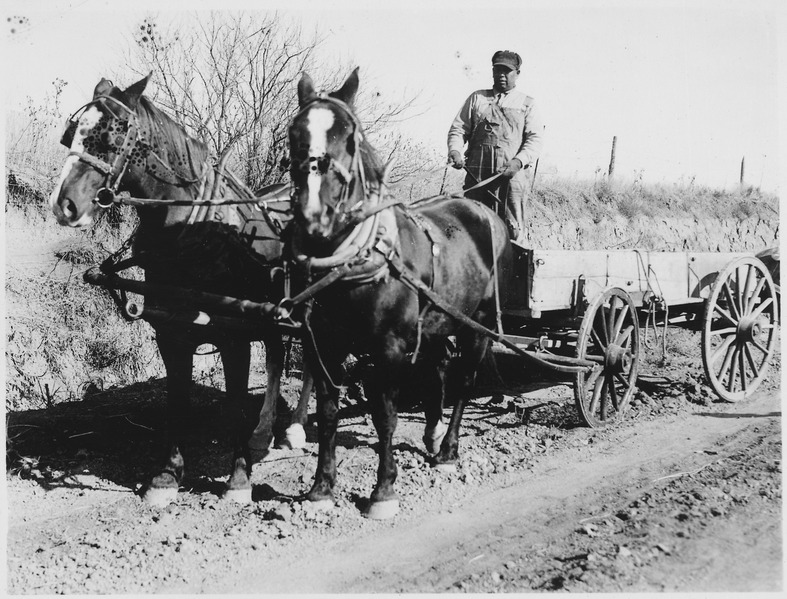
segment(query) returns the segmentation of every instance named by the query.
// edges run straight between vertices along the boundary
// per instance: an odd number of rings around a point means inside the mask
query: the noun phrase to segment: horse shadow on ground
[[[167,449],[165,424],[166,410],[166,379],[157,379],[90,394],[80,401],[60,403],[45,409],[11,412],[7,414],[7,473],[32,479],[46,490],[58,488],[100,489],[100,485],[85,485],[79,480],[92,480],[90,476],[137,491],[163,461]],[[183,448],[187,477],[183,485],[198,492],[220,492],[224,483],[211,481],[228,475],[231,468],[232,453],[230,420],[224,393],[212,387],[194,384],[189,409],[184,417],[187,421],[187,432]],[[264,392],[252,390],[246,408],[249,414],[257,414],[264,398]],[[279,409],[279,421],[290,417],[288,409]],[[282,431],[288,423],[277,421],[275,428]]]
[[[32,479],[44,489],[68,488],[104,491],[103,480],[136,492],[162,462],[166,451],[165,432],[166,398],[165,379],[156,379],[89,394],[80,401],[59,403],[46,409],[11,412],[7,413],[7,473]],[[224,392],[209,386],[194,384],[188,414],[188,431],[183,450],[187,475],[183,485],[187,492],[219,495],[224,490],[222,479],[229,474],[232,456],[231,431]],[[484,379],[472,397],[463,424],[464,434],[475,435],[490,424],[501,426],[519,426],[537,424],[572,428],[575,424],[555,407],[555,402],[547,401],[519,408],[508,401],[495,399],[517,393],[519,385],[548,387],[557,384],[553,378],[544,378],[538,373],[526,376],[504,372],[501,380]],[[368,416],[368,404],[362,394],[341,400],[337,445],[350,449],[358,447],[376,448],[377,436]],[[400,406],[401,417],[423,423],[423,409],[416,392]],[[280,440],[291,418],[290,406],[280,400],[274,434]],[[264,484],[254,486],[253,497],[261,499],[279,497],[288,501],[295,499]],[[257,414],[264,397],[264,389],[251,389],[247,413]],[[317,443],[317,430],[314,414],[310,414],[306,429],[307,441]],[[398,449],[428,458],[423,448],[400,442]],[[500,422],[513,410],[520,417],[513,422]],[[358,419],[365,419],[369,426],[357,427]],[[477,400],[491,397],[481,405]]]

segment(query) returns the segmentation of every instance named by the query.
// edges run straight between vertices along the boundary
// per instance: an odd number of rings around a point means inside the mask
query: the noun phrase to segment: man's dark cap
[[[503,65],[515,70],[519,70],[522,62],[521,58],[517,53],[505,50],[495,52],[492,58],[492,62],[493,66],[499,65]]]

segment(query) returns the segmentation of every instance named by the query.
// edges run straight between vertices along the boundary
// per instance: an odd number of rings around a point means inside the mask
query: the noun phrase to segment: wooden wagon
[[[577,407],[585,423],[598,428],[616,420],[625,410],[635,389],[642,345],[642,329],[679,325],[701,329],[701,356],[708,383],[721,398],[735,402],[751,395],[764,378],[776,351],[778,320],[778,288],[765,264],[751,253],[663,252],[637,250],[588,251],[527,249],[515,244],[514,292],[502,311],[506,341],[494,344],[498,351],[516,351],[511,344],[547,359],[552,355],[572,358],[581,365],[590,361],[595,365],[575,374],[574,393]]]

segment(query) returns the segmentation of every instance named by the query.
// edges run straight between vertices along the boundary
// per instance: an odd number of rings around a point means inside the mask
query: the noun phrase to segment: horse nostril
[[[77,212],[76,205],[72,199],[66,198],[61,205],[64,215],[72,220],[76,216]]]

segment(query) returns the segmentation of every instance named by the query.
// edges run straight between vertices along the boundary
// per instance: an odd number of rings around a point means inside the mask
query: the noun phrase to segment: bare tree
[[[318,33],[305,34],[300,24],[276,13],[220,11],[181,16],[182,22],[165,27],[154,17],[147,17],[135,28],[127,62],[129,67],[140,76],[153,72],[154,99],[197,137],[205,141],[217,157],[232,149],[229,165],[253,190],[286,177],[279,165],[287,153],[287,128],[297,109],[297,81],[305,70],[328,91],[339,87],[354,66],[326,62],[318,54],[321,39]],[[414,145],[392,129],[396,123],[407,117],[415,98],[386,102],[379,93],[362,85],[356,107],[365,129],[383,157],[396,160],[393,176],[394,181],[434,166],[413,152]]]

